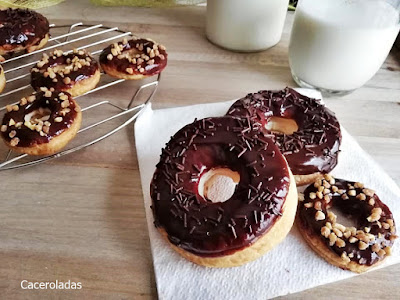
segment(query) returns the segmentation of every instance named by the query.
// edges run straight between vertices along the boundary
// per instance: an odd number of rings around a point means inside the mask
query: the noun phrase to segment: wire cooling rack
[[[19,168],[34,165],[72,153],[92,145],[105,139],[133,122],[139,115],[147,103],[150,102],[157,89],[161,76],[135,82],[112,78],[102,73],[101,79],[97,87],[83,95],[75,97],[82,109],[83,119],[83,124],[74,140],[63,150],[55,154],[41,157],[24,154],[16,154],[5,146],[0,146],[0,158],[4,157],[0,162],[0,171]],[[106,27],[101,24],[93,25],[85,25],[81,23],[76,23],[71,25],[55,26],[54,24],[50,25],[51,37],[46,47],[36,51],[12,57],[2,63],[7,82],[6,88],[0,96],[0,118],[2,118],[8,104],[17,104],[20,98],[34,92],[29,83],[30,79],[30,69],[40,60],[43,53],[47,53],[55,49],[61,49],[65,52],[70,52],[74,49],[86,49],[97,59],[102,50],[108,45],[125,37],[134,37],[132,33],[119,30],[118,27]],[[114,94],[112,90],[115,85],[127,90],[126,94],[130,98],[124,99],[103,100],[105,94],[109,94],[109,99]],[[90,97],[85,97],[90,94],[95,94]]]

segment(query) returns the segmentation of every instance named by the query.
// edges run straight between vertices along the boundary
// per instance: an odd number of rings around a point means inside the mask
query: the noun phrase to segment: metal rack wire
[[[22,95],[24,96],[29,94],[31,88],[30,84],[24,84],[24,80],[29,82],[30,74],[30,68],[35,65],[43,54],[55,49],[63,49],[64,52],[71,52],[75,49],[86,49],[91,52],[93,56],[99,55],[105,46],[126,37],[135,36],[130,32],[125,32],[118,29],[118,27],[106,27],[101,24],[93,25],[85,25],[82,23],[76,23],[71,25],[55,26],[54,24],[50,25],[51,29],[52,37],[46,47],[36,51],[9,58],[2,63],[7,80],[6,91],[0,94],[0,113],[4,112],[7,104],[17,104]],[[96,108],[103,108],[107,106],[115,110],[112,114],[85,126],[80,129],[76,138],[74,139],[75,145],[65,149],[55,154],[43,157],[32,156],[25,154],[16,154],[10,150],[6,151],[4,158],[0,163],[0,171],[14,169],[34,165],[78,151],[101,141],[115,133],[134,121],[142,111],[147,103],[150,102],[156,91],[161,77],[160,73],[155,80],[148,82],[141,81],[140,85],[135,87],[133,95],[130,99],[127,106],[115,103],[115,101],[95,99],[93,103],[86,106],[82,106],[83,101],[79,98],[84,120],[86,115]],[[116,126],[102,134],[87,141],[80,141],[80,135],[113,120],[121,120]],[[75,97],[75,99],[115,86],[124,82],[124,79],[114,79],[110,82],[110,77],[102,73],[102,78],[98,86],[92,90],[81,96]],[[149,90],[147,96],[139,105],[139,99],[145,90]],[[13,102],[9,100],[13,98]]]

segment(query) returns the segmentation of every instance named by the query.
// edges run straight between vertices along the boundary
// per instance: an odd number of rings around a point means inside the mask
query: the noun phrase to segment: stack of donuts
[[[358,182],[336,179],[329,173],[336,167],[340,155],[341,135],[340,125],[335,115],[318,100],[307,97],[289,87],[279,91],[265,91],[249,94],[233,103],[224,116],[197,120],[179,130],[163,148],[150,187],[154,224],[172,248],[185,258],[197,264],[209,267],[229,267],[238,266],[257,259],[282,241],[291,229],[297,213],[297,224],[305,239],[315,251],[330,263],[355,272],[362,272],[382,262],[391,252],[391,248],[397,236],[392,213],[373,190]],[[335,208],[353,219],[352,227],[343,225],[331,208]],[[304,195],[297,192],[296,186],[306,186]]]
[[[167,66],[167,57],[166,48],[152,40],[141,38],[128,39],[110,45],[103,50],[99,57],[100,65],[90,53],[85,50],[74,50],[65,52],[58,49],[49,54],[44,53],[42,58],[31,70],[31,85],[35,92],[22,98],[17,104],[7,106],[1,125],[1,135],[6,145],[16,152],[32,155],[47,155],[56,153],[66,146],[75,136],[80,129],[82,116],[80,107],[73,97],[82,95],[95,88],[99,82],[102,68],[105,73],[112,77],[133,80],[139,80],[159,73]],[[45,17],[35,11],[20,9],[0,10],[0,53],[2,61],[14,55],[24,51],[29,53],[42,48],[47,42],[49,38],[49,22]],[[0,93],[4,89],[6,82],[3,69],[0,64]]]

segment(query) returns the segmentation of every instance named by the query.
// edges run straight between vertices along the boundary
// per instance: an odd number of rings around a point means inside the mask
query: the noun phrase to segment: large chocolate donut
[[[23,9],[10,9],[0,10],[0,55],[10,54],[24,50],[30,52],[42,48],[47,43],[49,36],[49,22],[44,16],[34,11]]]
[[[49,54],[51,55],[44,54],[41,60],[31,70],[31,85],[36,90],[40,90],[41,87],[53,88],[57,91],[63,91],[68,93],[75,97],[83,94],[94,88],[98,83],[100,79],[100,72],[98,63],[91,55],[91,54],[83,50],[75,50],[72,52],[64,52],[61,50],[56,50]]]
[[[389,255],[396,236],[396,230],[392,214],[388,207],[382,202],[374,191],[364,187],[362,183],[336,179],[336,180],[327,173],[324,178],[307,187],[304,193],[304,201],[299,203],[298,222],[301,232],[306,240],[314,250],[330,263],[342,268],[361,273],[378,264]],[[357,225],[347,227],[337,222],[337,216],[329,209],[336,208],[353,220]]]
[[[200,265],[215,267],[227,267],[240,265],[257,258],[283,240],[293,224],[297,202],[297,192],[294,180],[286,161],[272,140],[261,135],[258,126],[247,119],[228,117],[200,119],[184,127],[174,135],[163,150],[151,184],[152,207],[156,226],[167,239],[176,251],[186,258]],[[220,171],[237,174],[237,185],[224,201],[216,201],[202,191],[202,182],[211,173]],[[218,185],[212,183],[208,190],[217,190],[217,198],[227,186],[227,182],[223,181],[218,192]]]
[[[41,91],[21,99],[19,104],[11,106],[7,106],[7,112],[4,116],[1,127],[1,135],[7,146],[16,152],[34,155],[45,155],[52,154],[60,150],[74,137],[80,128],[82,116],[79,105],[74,101],[69,93],[51,91],[43,87]]]
[[[329,173],[337,164],[339,149],[341,142],[341,138],[340,125],[333,112],[332,112],[318,101],[305,96],[290,88],[279,91],[262,91],[253,94],[249,94],[245,97],[235,102],[228,111],[227,115],[242,116],[250,117],[254,121],[260,122],[263,126],[269,129],[267,134],[272,134],[275,142],[287,160],[292,171],[295,176],[297,185],[302,185],[312,182],[323,173]],[[285,120],[294,120],[298,128],[293,132],[287,133],[279,132],[281,127],[285,127]],[[279,120],[273,123],[282,123],[276,129],[270,126],[269,122],[275,117]]]
[[[159,44],[152,40],[141,38],[129,40],[125,39],[121,42],[112,44],[103,50],[99,58],[100,63],[105,73],[113,77],[131,80],[138,80],[158,74],[167,66],[167,54],[166,49],[163,45]]]

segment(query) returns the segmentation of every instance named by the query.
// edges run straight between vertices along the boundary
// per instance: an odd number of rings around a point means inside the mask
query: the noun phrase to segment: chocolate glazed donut
[[[212,267],[229,267],[244,264],[259,257],[283,240],[293,223],[297,202],[297,192],[294,180],[286,161],[272,140],[261,136],[258,125],[244,118],[222,117],[198,120],[184,127],[174,135],[163,150],[151,184],[152,207],[156,226],[177,252],[194,263]]]
[[[45,155],[52,154],[62,149],[70,140],[74,138],[80,127],[82,118],[82,114],[79,106],[69,93],[51,91],[42,87],[42,91],[21,99],[19,104],[7,106],[7,113],[4,115],[1,127],[1,135],[7,146],[16,152],[34,155]]]
[[[339,123],[333,112],[317,101],[301,94],[290,88],[279,91],[262,91],[253,94],[249,94],[245,97],[235,102],[228,111],[227,115],[240,116],[248,116],[254,121],[260,122],[267,129],[267,134],[272,136],[280,150],[286,158],[299,186],[312,182],[325,173],[329,173],[337,164],[340,144],[341,144],[341,135]]]
[[[324,178],[307,187],[304,193],[304,201],[299,203],[298,220],[300,231],[311,247],[328,262],[344,269],[359,273],[363,272],[380,263],[391,253],[391,248],[396,238],[396,230],[392,214],[388,207],[382,202],[374,191],[365,187],[362,183],[336,179],[326,174]],[[340,210],[354,221],[355,226],[345,226],[337,222],[337,216],[329,209],[333,208]]]
[[[139,38],[129,40],[125,39],[121,42],[115,43],[109,46],[103,50],[99,57],[99,60],[104,72],[113,77],[131,80],[137,80],[156,75],[163,71],[167,64],[167,59],[168,55],[164,46],[149,39]]]
[[[0,10],[0,55],[10,54],[24,50],[30,52],[42,48],[47,43],[49,36],[49,22],[44,16],[34,11],[23,9],[12,9],[11,8],[4,10]]]

